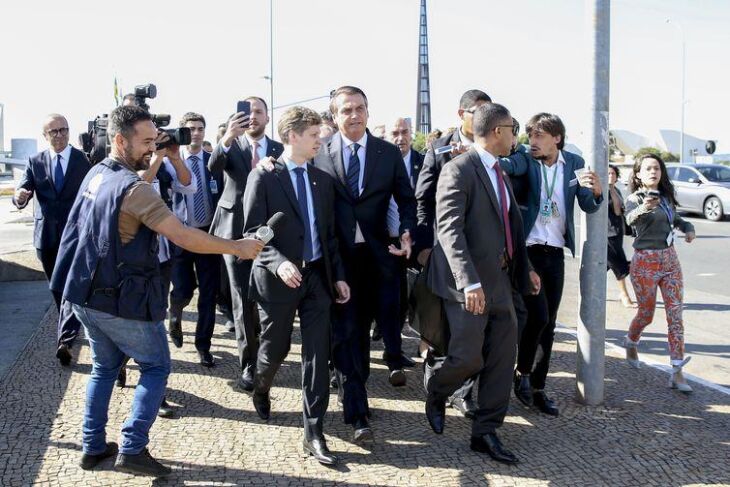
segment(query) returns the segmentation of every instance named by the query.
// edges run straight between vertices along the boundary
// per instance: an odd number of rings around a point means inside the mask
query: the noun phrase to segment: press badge
[[[540,208],[539,214],[541,222],[545,223],[549,222],[553,214],[553,202],[548,199],[542,201]]]
[[[672,228],[669,233],[666,239],[667,246],[670,247],[672,246],[674,239],[674,231]]]
[[[218,194],[218,190],[217,181],[213,179],[212,178],[209,182],[211,194],[214,194],[212,195]]]

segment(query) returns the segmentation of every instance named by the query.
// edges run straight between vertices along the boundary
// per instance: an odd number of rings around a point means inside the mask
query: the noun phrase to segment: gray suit
[[[426,280],[432,292],[443,299],[450,333],[447,357],[429,357],[427,362],[428,392],[444,400],[460,387],[467,378],[479,373],[478,408],[471,433],[478,436],[494,432],[502,423],[508,407],[517,340],[516,320],[512,298],[512,287],[527,293],[529,285],[527,257],[520,213],[509,183],[505,180],[510,201],[509,222],[512,233],[513,255],[511,260],[506,257],[505,233],[498,200],[489,176],[474,148],[444,166],[438,182],[436,197],[437,242],[433,250]],[[486,314],[475,315],[465,310],[463,288],[480,282],[486,297]]]
[[[247,140],[243,137],[242,140],[234,140],[228,152],[223,151],[222,142],[216,146],[208,162],[208,168],[213,174],[224,172],[224,187],[212,220],[210,233],[221,238],[232,239],[242,239],[244,227],[244,216],[243,199],[248,176],[251,171],[252,149]],[[235,256],[225,255],[224,259],[230,283],[233,315],[241,369],[250,364],[254,365],[256,360],[258,320],[255,311],[255,304],[248,299],[249,281],[251,270],[251,261],[238,261]],[[283,146],[279,143],[267,138],[267,156],[277,158],[283,153]]]

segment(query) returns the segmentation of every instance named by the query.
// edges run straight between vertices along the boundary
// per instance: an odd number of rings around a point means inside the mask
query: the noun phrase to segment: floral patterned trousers
[[[664,302],[668,327],[668,343],[671,362],[682,361],[684,353],[684,333],[682,317],[683,297],[683,280],[681,267],[674,246],[666,249],[650,250],[637,250],[634,254],[630,270],[631,281],[637,298],[638,310],[630,326],[628,336],[631,341],[638,342],[642,332],[652,321],[655,314],[657,286],[661,291]]]

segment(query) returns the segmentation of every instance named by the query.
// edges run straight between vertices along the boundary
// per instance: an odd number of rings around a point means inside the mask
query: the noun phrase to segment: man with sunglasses
[[[62,233],[82,181],[90,168],[90,164],[84,153],[69,144],[69,128],[67,120],[61,114],[49,114],[43,126],[43,135],[49,144],[49,148],[30,157],[24,173],[16,188],[12,201],[19,210],[25,208],[34,195],[37,203],[34,208],[34,217],[35,221],[33,243],[47,279],[50,280],[55,264]],[[71,359],[70,348],[81,327],[72,312],[61,313],[61,293],[53,292],[54,300],[59,313],[58,345],[56,356],[62,365],[68,365]]]

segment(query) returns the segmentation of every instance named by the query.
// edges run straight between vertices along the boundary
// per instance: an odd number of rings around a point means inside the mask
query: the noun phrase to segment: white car
[[[676,189],[679,209],[687,212],[703,214],[706,219],[713,221],[722,220],[726,214],[730,214],[730,167],[717,164],[675,164],[667,164],[668,174]]]

